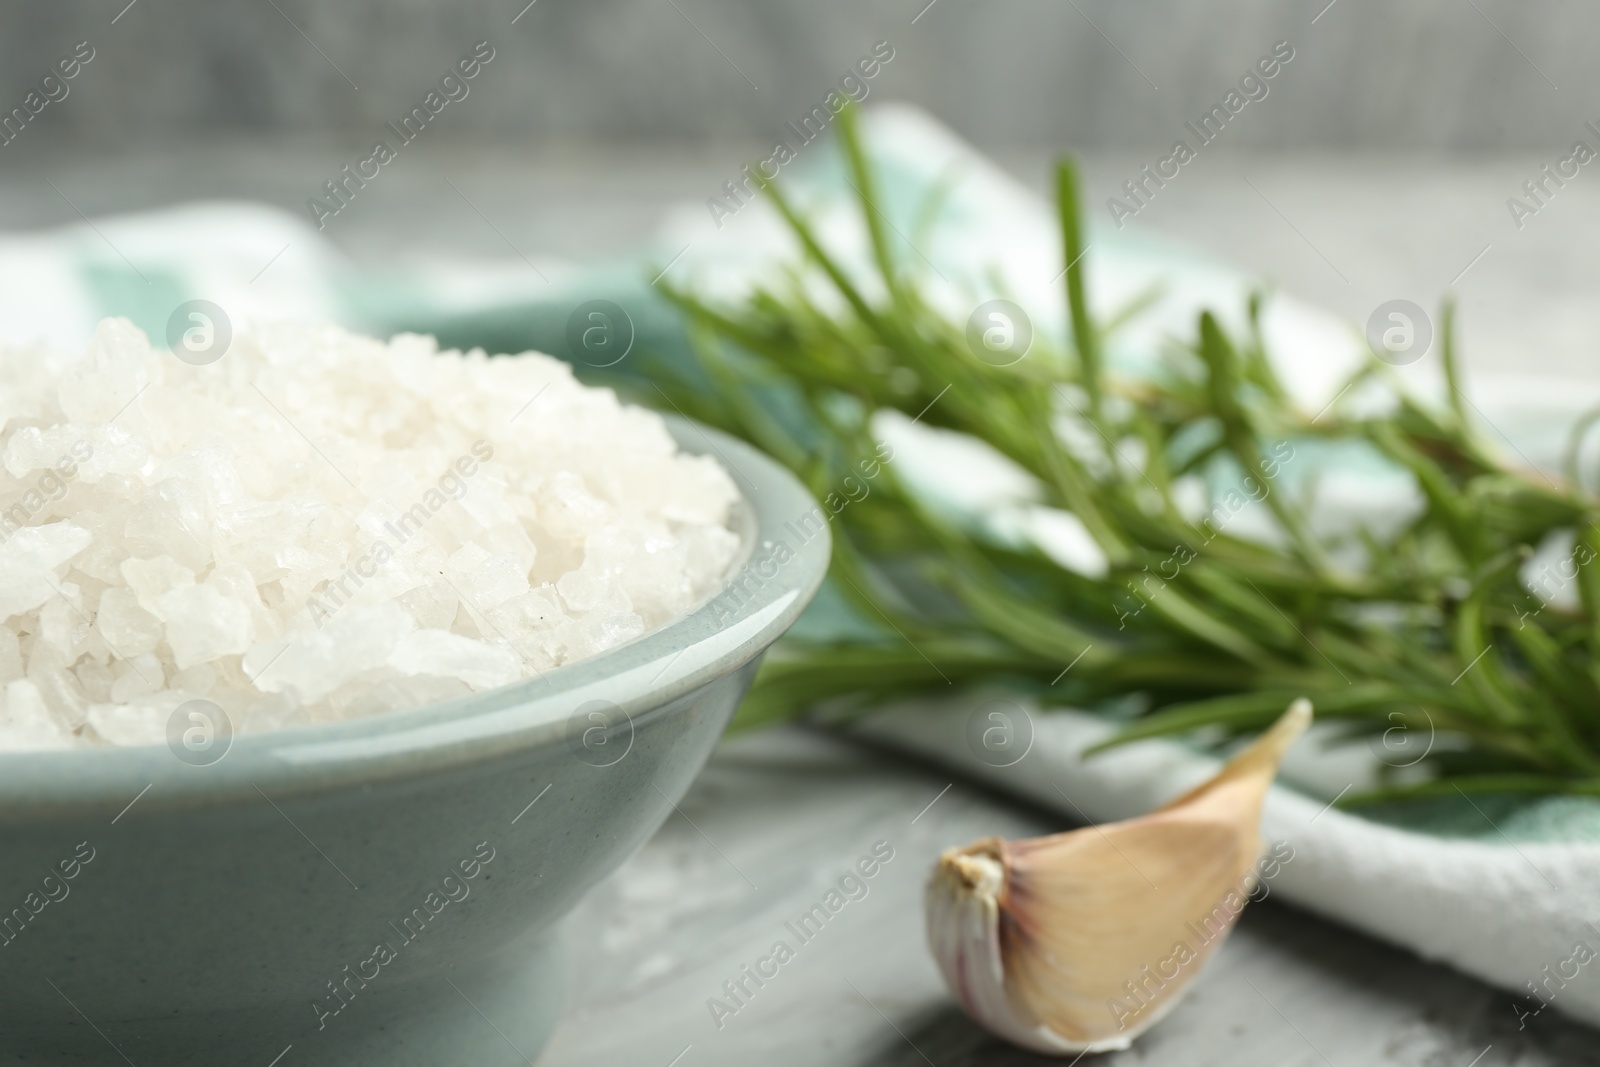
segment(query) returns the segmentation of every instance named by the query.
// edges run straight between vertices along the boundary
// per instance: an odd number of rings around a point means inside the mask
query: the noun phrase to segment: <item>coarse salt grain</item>
[[[223,360],[197,368],[155,349],[129,321],[108,319],[81,356],[25,349],[0,351],[0,637],[0,750],[161,744],[175,709],[199,697],[221,706],[240,733],[321,722],[429,703],[497,687],[600,653],[664,624],[716,592],[740,548],[729,522],[738,491],[717,462],[680,452],[659,416],[577,382],[566,363],[536,353],[491,359],[482,352],[440,352],[431,338],[402,334],[386,344],[327,325],[266,327],[238,335]]]

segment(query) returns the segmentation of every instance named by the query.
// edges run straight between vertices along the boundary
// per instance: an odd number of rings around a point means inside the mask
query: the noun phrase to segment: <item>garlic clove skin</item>
[[[1086,1049],[1060,1037],[1047,1026],[1027,1018],[1014,1009],[1007,991],[998,930],[1001,912],[999,899],[1005,887],[1006,869],[1003,858],[1005,842],[992,836],[961,849],[947,849],[941,856],[926,894],[926,920],[930,947],[949,986],[969,1016],[996,1035],[1020,1047],[1044,1053],[1066,1053]],[[1125,1043],[1106,1045],[1105,1050],[1128,1047]]]
[[[1233,758],[1211,779],[1152,813],[1134,819],[1016,842],[990,837],[941,854],[926,891],[926,917],[930,947],[951,989],[971,1017],[996,1035],[1032,1051],[1055,1055],[1122,1050],[1176,1005],[1211,953],[1228,935],[1252,888],[1262,847],[1258,829],[1262,802],[1284,752],[1312,721],[1310,702],[1299,700],[1263,735]]]

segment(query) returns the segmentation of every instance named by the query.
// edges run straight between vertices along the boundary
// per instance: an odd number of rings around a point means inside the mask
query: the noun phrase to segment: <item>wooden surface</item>
[[[921,908],[922,882],[940,849],[990,834],[1029,835],[1065,828],[1057,817],[949,780],[939,772],[823,735],[786,729],[727,743],[653,842],[587,900],[569,924],[575,984],[567,1015],[538,1067],[703,1067],[751,1064],[989,1067],[1054,1062],[1011,1049],[983,1034],[954,1007],[925,948]],[[1085,1064],[1163,1067],[1330,1067],[1549,1067],[1600,1064],[1595,1031],[1545,1013],[1519,1031],[1512,998],[1468,978],[1269,900],[1250,906],[1186,1000],[1126,1053],[1085,1058]],[[796,942],[785,924],[806,910],[876,841],[889,841],[895,852],[862,899],[849,903],[719,1030],[706,1003],[780,939]]]

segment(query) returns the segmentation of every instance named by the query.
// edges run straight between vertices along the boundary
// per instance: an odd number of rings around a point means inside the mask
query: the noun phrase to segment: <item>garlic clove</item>
[[[1122,1050],[1176,1005],[1212,951],[1225,939],[1252,889],[1262,846],[1259,829],[1262,802],[1284,752],[1312,721],[1311,704],[1296,700],[1275,725],[1204,783],[1147,816],[1017,842],[991,837],[942,853],[926,891],[926,917],[930,947],[951,989],[971,1017],[1002,1038],[1035,1051],[1058,1054]]]

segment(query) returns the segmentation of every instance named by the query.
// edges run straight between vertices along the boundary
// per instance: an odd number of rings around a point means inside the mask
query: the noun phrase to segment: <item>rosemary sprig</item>
[[[1258,329],[1234,339],[1206,312],[1191,344],[1168,353],[1161,374],[1136,380],[1114,375],[1101,359],[1107,327],[1088,313],[1077,174],[1071,162],[1060,163],[1057,184],[1071,348],[1039,338],[1023,361],[1000,368],[974,358],[961,326],[945,319],[925,297],[914,258],[898,262],[874,197],[874,180],[850,110],[838,122],[847,174],[858,194],[876,278],[860,279],[829,251],[800,210],[771,182],[764,189],[799,240],[805,261],[737,307],[718,306],[675,288],[706,382],[662,384],[682,410],[766,448],[825,498],[880,455],[872,416],[890,409],[985,443],[1037,479],[1040,503],[1075,514],[1106,559],[1104,573],[1080,573],[927,500],[886,464],[867,495],[838,511],[832,586],[878,636],[823,643],[787,640],[765,666],[739,722],[778,720],[825,702],[845,711],[920,689],[1003,681],[1079,707],[1138,693],[1146,706],[1110,743],[1198,730],[1228,738],[1269,725],[1295,696],[1310,696],[1321,714],[1373,739],[1405,731],[1408,753],[1426,745],[1430,780],[1390,785],[1367,799],[1462,791],[1600,793],[1600,579],[1600,505],[1574,475],[1560,480],[1504,463],[1462,404],[1450,308],[1441,319],[1449,406],[1439,410],[1398,391],[1388,415],[1310,417],[1296,408],[1265,355]],[[1415,479],[1423,509],[1395,532],[1320,536],[1310,519],[1310,497],[1277,481],[1287,455],[1324,446],[1368,449]],[[1185,515],[1179,489],[1208,474],[1213,486],[1229,470],[1255,489],[1279,536],[1264,543]],[[1575,531],[1579,609],[1570,612],[1529,595],[1518,574],[1534,547],[1556,532]],[[1355,377],[1370,385],[1386,369],[1376,362]],[[819,303],[819,275],[842,299]]]

